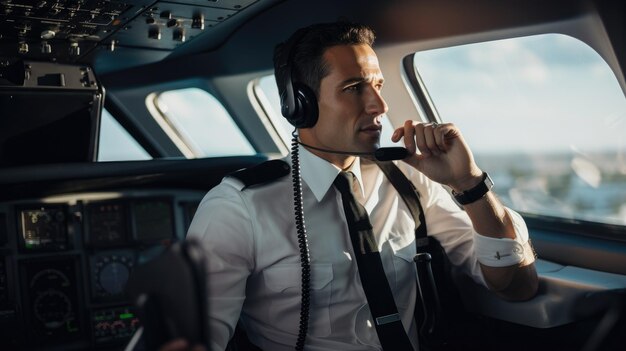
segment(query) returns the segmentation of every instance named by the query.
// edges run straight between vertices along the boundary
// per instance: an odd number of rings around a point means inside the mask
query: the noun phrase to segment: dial
[[[69,287],[71,283],[67,276],[61,270],[49,268],[51,269],[44,269],[36,273],[32,278],[30,282],[31,289],[35,291],[35,297],[33,301],[33,311],[36,318],[48,329],[55,329],[63,325],[72,311],[72,304],[67,295],[61,289]]]
[[[26,323],[30,326],[27,331],[27,343],[33,346],[41,346],[50,343],[74,340],[82,338],[82,324],[80,319],[81,311],[76,281],[77,257],[71,256],[42,259],[24,260],[20,262],[20,275],[22,279],[26,317]]]
[[[93,296],[95,300],[107,300],[123,298],[123,294],[131,272],[135,264],[135,259],[132,251],[116,251],[118,252],[102,253],[92,257],[92,270]]]
[[[67,276],[61,271],[57,269],[49,268],[38,271],[31,279],[30,284],[31,288],[36,288],[41,286],[68,287],[71,283]]]
[[[50,289],[46,291],[40,292],[33,302],[33,308],[35,316],[40,322],[42,322],[46,329],[56,329],[65,325],[65,324],[72,315],[72,304],[68,296],[59,290]]]

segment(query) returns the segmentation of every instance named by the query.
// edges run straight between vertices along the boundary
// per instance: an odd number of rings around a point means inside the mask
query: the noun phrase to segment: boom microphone
[[[382,161],[400,160],[409,156],[409,152],[406,148],[402,147],[384,147],[380,148],[373,152],[361,152],[341,151],[337,151],[325,149],[320,148],[308,145],[298,141],[299,144],[312,149],[324,152],[339,154],[361,156],[374,156],[375,160]]]
[[[383,147],[376,150],[373,154],[375,158],[379,161],[401,160],[409,156],[409,152],[406,148],[402,147]]]

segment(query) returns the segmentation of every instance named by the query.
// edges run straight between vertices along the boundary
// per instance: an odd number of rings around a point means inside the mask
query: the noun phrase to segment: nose
[[[375,116],[382,115],[388,111],[388,106],[381,94],[381,91],[372,86],[370,86],[368,90],[369,94],[366,94],[365,109],[366,113]]]

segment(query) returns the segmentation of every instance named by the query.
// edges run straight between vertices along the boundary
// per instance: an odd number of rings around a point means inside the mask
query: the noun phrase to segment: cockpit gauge
[[[74,340],[81,337],[81,329],[78,293],[76,281],[76,258],[70,257],[42,260],[28,260],[21,262],[21,275],[28,292],[25,297],[28,324],[32,326],[29,330],[28,342],[37,345],[55,342]]]
[[[116,301],[125,299],[124,293],[127,282],[131,272],[136,263],[135,254],[129,250],[118,250],[98,253],[90,257],[92,289],[92,298],[94,302]]]
[[[124,245],[127,241],[127,231],[126,208],[125,204],[121,202],[95,202],[86,205],[87,218],[86,218],[88,230],[86,238],[86,242],[89,246],[96,247],[106,247]]]
[[[62,206],[53,206],[43,205],[37,207],[22,209],[20,215],[21,241],[20,239],[21,248],[26,251],[55,251],[66,250],[68,245],[66,209]]]
[[[62,327],[68,319],[72,313],[72,304],[67,295],[58,290],[51,289],[42,292],[35,297],[33,304],[34,314],[37,319],[44,325],[46,329],[56,329]]]
[[[174,227],[172,203],[171,199],[146,199],[133,201],[131,208],[134,238],[138,242],[144,244],[153,244],[164,243],[168,244],[174,236]]]

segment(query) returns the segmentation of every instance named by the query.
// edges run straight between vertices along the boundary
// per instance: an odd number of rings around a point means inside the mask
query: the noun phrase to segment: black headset
[[[280,93],[281,109],[282,115],[293,125],[297,128],[309,128],[314,126],[317,122],[319,113],[317,99],[313,90],[302,82],[294,82],[292,79],[293,67],[292,63],[295,56],[294,48],[306,34],[310,28],[301,28],[285,43],[278,49],[282,52],[278,56],[279,64],[276,66],[283,71],[282,78],[282,84],[279,84]]]

